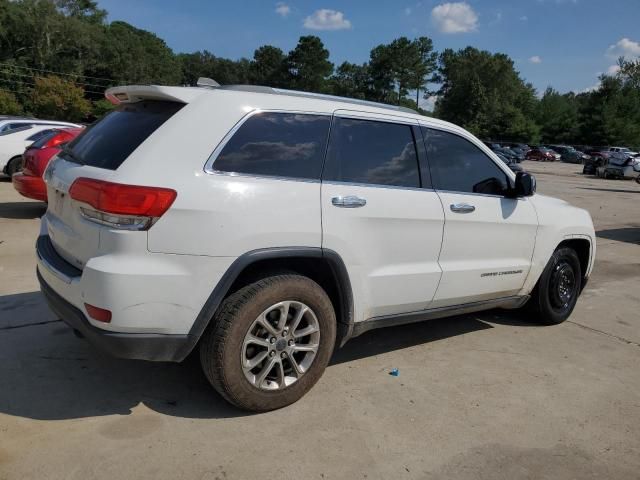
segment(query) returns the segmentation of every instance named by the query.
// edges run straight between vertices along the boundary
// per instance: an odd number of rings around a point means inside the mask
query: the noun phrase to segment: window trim
[[[203,168],[204,173],[211,175],[235,177],[255,178],[259,179],[268,178],[268,179],[294,181],[309,183],[320,183],[326,157],[326,151],[330,136],[332,122],[331,118],[333,114],[325,112],[304,111],[298,110],[274,109],[260,109],[259,108],[250,111],[240,119],[227,133],[209,156]],[[215,162],[224,148],[231,139],[244,124],[247,121],[254,116],[263,113],[277,113],[301,115],[309,115],[330,117],[330,124],[322,160],[322,166],[319,178],[315,179],[262,174],[253,174],[241,172],[232,172],[217,170],[215,168]]]
[[[514,180],[512,174],[514,172],[509,172],[493,158],[494,153],[490,151],[486,145],[482,144],[482,146],[456,131],[452,129],[442,128],[421,123],[419,125],[421,132],[423,127],[429,130],[434,130],[454,135],[470,143],[477,148],[501,171],[505,174],[509,186],[512,186]],[[496,198],[512,198],[515,200],[522,200],[526,197],[509,197],[504,195],[468,192],[452,190],[438,189],[432,184],[432,188],[437,192],[462,195],[487,197]],[[431,179],[433,180],[433,176],[431,172],[431,164],[428,153],[427,142],[428,136],[423,135],[423,139],[425,143],[425,154]],[[489,150],[490,154],[485,151],[485,148]]]
[[[360,115],[356,115],[344,114],[345,110],[336,110],[332,116],[332,118],[321,176],[322,184],[378,188],[420,191],[434,191],[430,181],[428,186],[424,186],[423,167],[422,159],[426,159],[426,148],[423,143],[422,145],[425,150],[421,151],[419,142],[424,139],[418,122],[408,118],[400,117],[387,118],[387,116],[371,117],[365,116],[371,112],[350,111]],[[418,177],[419,185],[415,187],[358,182],[354,182],[337,180],[329,180],[324,178],[326,165],[329,158],[329,149],[336,120],[341,118],[344,119],[387,123],[409,127],[413,140],[416,153],[416,165],[418,172]],[[396,118],[400,119],[405,121],[396,121]],[[421,138],[416,138],[419,132]],[[428,169],[429,175],[430,180],[430,172]]]

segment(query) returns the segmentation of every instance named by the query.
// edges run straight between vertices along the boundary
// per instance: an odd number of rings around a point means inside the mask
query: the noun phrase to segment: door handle
[[[334,206],[342,208],[357,208],[362,207],[366,205],[366,199],[352,195],[347,196],[341,196],[333,197],[331,201]]]
[[[475,206],[465,203],[459,203],[457,204],[451,204],[450,207],[451,211],[457,213],[470,213],[475,211]]]

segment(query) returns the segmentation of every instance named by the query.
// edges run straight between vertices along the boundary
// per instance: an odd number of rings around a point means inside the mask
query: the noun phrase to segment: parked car
[[[611,153],[624,154],[632,157],[638,155],[638,152],[632,151],[629,148],[625,147],[610,147],[606,150]]]
[[[54,129],[46,132],[46,134],[36,141],[26,149],[23,155],[23,168],[22,172],[13,174],[12,179],[13,185],[19,193],[26,197],[47,202],[47,196],[46,187],[42,176],[49,162],[54,156],[60,152],[62,147],[82,132],[83,128],[69,128],[67,129]]]
[[[636,179],[639,167],[638,166],[639,161],[635,157],[631,156],[626,152],[612,152],[601,166],[596,168],[596,176],[604,178]]]
[[[501,160],[514,172],[519,172],[524,171],[524,170],[521,165],[512,158],[496,152],[496,156]]]
[[[583,174],[589,174],[593,175],[596,174],[597,168],[602,166],[605,163],[609,156],[609,152],[605,152],[595,149],[597,150],[589,150],[585,152],[589,158],[584,160]]]
[[[27,147],[47,133],[57,127],[81,127],[78,125],[60,121],[58,125],[46,124],[24,124],[20,127],[3,131],[0,134],[0,172],[10,176],[20,170],[22,162],[22,154]]]
[[[245,410],[262,411],[283,407],[301,398],[322,375],[335,347],[371,329],[497,307],[518,308],[527,305],[536,321],[554,325],[568,319],[592,270],[596,242],[590,213],[553,198],[535,194],[535,178],[525,172],[513,173],[482,142],[460,127],[399,107],[322,95],[251,86],[196,88],[139,85],[108,89],[107,97],[121,105],[66,146],[44,172],[49,202],[36,246],[38,279],[52,311],[95,345],[119,357],[179,362],[197,347],[206,377],[223,398]]]
[[[44,120],[25,117],[12,117],[8,116],[5,118],[0,118],[0,135],[13,130],[26,129],[39,125],[46,125],[51,127],[78,126],[77,124],[67,122],[51,120]]]
[[[589,156],[569,146],[562,145],[560,146],[554,146],[554,150],[561,155],[561,161],[568,163],[583,163],[587,158]]]
[[[492,151],[497,154],[500,154],[511,159],[516,163],[521,161],[525,159],[523,155],[521,159],[521,156],[512,151],[510,150],[512,149],[501,147],[497,147],[499,148],[491,148]]]
[[[525,156],[525,160],[546,161],[554,161],[556,158],[554,152],[544,147],[533,147]]]

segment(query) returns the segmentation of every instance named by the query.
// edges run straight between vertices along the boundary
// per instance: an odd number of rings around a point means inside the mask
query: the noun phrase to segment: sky
[[[344,61],[359,63],[367,61],[372,48],[381,43],[387,43],[400,36],[427,36],[433,39],[435,49],[474,47],[509,54],[525,81],[532,83],[540,95],[549,85],[561,92],[580,92],[597,87],[600,73],[614,71],[618,56],[640,58],[640,0],[472,0],[460,1],[424,0],[420,1],[380,0],[290,0],[285,1],[253,0],[218,1],[214,0],[99,0],[99,6],[109,11],[109,21],[122,20],[157,34],[176,52],[189,52],[206,49],[218,56],[236,59],[243,57],[251,58],[256,47],[270,43],[286,52],[294,48],[300,36],[313,34],[320,37],[331,54],[330,60],[337,66]]]

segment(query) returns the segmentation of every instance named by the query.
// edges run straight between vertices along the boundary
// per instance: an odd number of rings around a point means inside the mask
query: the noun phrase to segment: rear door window
[[[400,187],[420,187],[420,178],[416,148],[411,125],[377,121],[336,117],[333,125],[327,162],[323,176],[323,180]]]
[[[330,117],[323,115],[267,112],[253,115],[245,121],[225,145],[214,162],[213,168],[217,171],[256,175],[318,180],[320,177],[330,123]]]
[[[129,155],[164,123],[185,105],[177,102],[145,101],[131,104],[123,104],[87,129],[65,148],[59,155],[69,161],[105,169],[116,170],[126,159]]]

